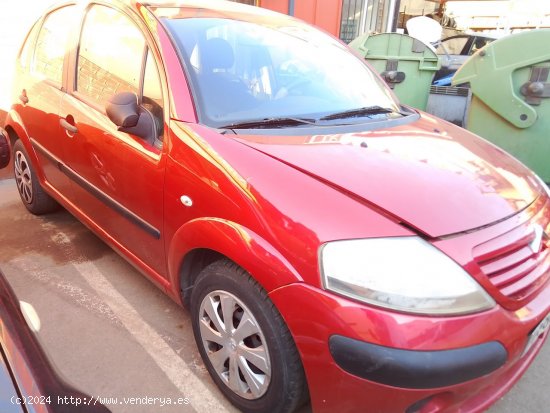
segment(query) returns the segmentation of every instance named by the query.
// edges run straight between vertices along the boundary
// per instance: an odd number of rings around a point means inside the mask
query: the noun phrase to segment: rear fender
[[[5,126],[6,130],[11,129],[17,136],[22,142],[26,150],[32,164],[34,166],[40,181],[43,185],[45,182],[45,176],[40,165],[37,155],[31,143],[26,129],[24,126],[21,118],[17,112],[12,109],[8,114],[6,118]]]

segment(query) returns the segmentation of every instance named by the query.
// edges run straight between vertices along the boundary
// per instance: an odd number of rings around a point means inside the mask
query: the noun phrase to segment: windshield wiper
[[[265,118],[265,119],[237,122],[222,126],[218,127],[218,129],[242,129],[265,128],[273,127],[277,128],[301,125],[307,124],[310,125],[314,125],[316,121],[315,119],[302,118],[284,117],[278,118]]]
[[[381,107],[382,106],[368,106],[370,107],[365,107],[343,111],[330,114],[322,117],[317,120],[329,120],[338,119],[368,115],[378,114],[397,113],[394,109]]]

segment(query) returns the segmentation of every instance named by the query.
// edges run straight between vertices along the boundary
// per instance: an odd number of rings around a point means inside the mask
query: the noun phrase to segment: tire
[[[219,388],[230,401],[243,412],[250,413],[254,412],[285,413],[294,411],[308,400],[307,384],[301,361],[293,339],[279,312],[269,298],[265,290],[244,270],[228,260],[221,260],[208,265],[199,275],[192,292],[190,308],[195,339],[202,358],[211,376]],[[231,315],[230,334],[226,333],[224,311],[222,307]]]
[[[44,191],[38,179],[35,167],[31,164],[30,159],[24,146],[21,140],[17,140],[13,147],[14,169],[15,180],[20,197],[27,210],[36,215],[40,215],[55,211],[59,208],[59,204]]]

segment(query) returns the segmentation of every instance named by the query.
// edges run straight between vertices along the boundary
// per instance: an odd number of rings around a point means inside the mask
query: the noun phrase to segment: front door
[[[163,192],[165,161],[162,142],[163,126],[163,100],[157,64],[140,30],[127,16],[109,7],[94,4],[86,14],[77,55],[73,58],[75,87],[63,98],[60,115],[76,129],[74,136],[67,148],[67,158],[68,173],[76,184],[77,204],[83,213],[123,250],[143,264],[150,275],[166,277],[166,270],[163,233]],[[140,104],[156,117],[157,133],[153,140],[118,131],[116,125],[105,115],[105,106],[109,99],[119,92],[134,92]]]

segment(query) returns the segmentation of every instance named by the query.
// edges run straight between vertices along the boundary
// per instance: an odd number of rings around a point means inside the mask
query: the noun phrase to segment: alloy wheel
[[[31,170],[29,165],[26,159],[24,154],[20,151],[16,151],[15,155],[14,164],[14,170],[17,187],[20,194],[23,199],[27,204],[31,204],[33,199],[32,179]]]

